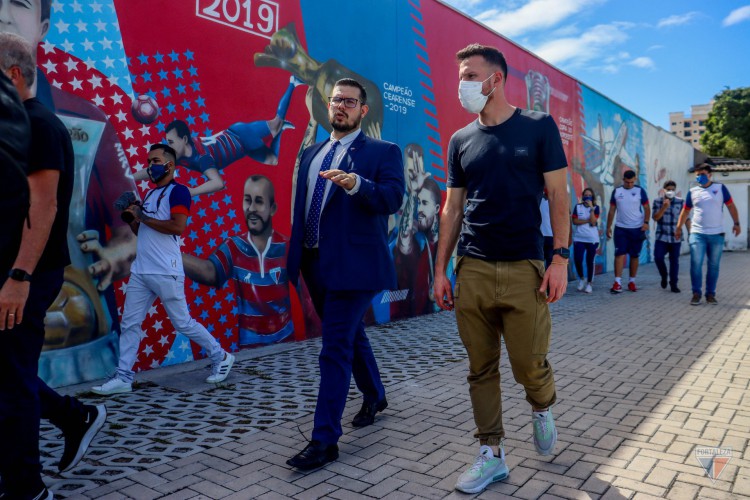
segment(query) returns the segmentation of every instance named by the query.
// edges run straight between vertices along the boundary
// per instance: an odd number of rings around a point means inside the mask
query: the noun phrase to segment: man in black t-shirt
[[[13,83],[0,71],[0,209],[2,225],[0,231],[0,276],[6,276],[12,266],[20,244],[23,225],[27,215],[29,190],[26,175],[26,159],[29,143],[29,125],[27,116]]]
[[[515,380],[524,386],[532,411],[535,448],[542,455],[552,454],[558,436],[550,408],[555,403],[556,395],[552,369],[546,358],[552,325],[547,304],[561,299],[567,285],[567,274],[569,222],[566,183],[566,160],[557,126],[551,117],[545,113],[518,109],[507,102],[504,92],[508,68],[502,53],[496,48],[473,44],[458,52],[459,72],[459,98],[466,111],[479,114],[477,119],[454,134],[448,148],[449,173],[447,195],[442,215],[435,270],[434,297],[442,309],[455,309],[459,334],[467,350],[470,364],[470,392],[480,448],[476,461],[458,478],[456,489],[468,493],[479,492],[492,482],[507,478],[509,471],[504,459],[501,397],[499,383],[500,337],[504,338]],[[554,247],[551,265],[545,270],[542,244],[540,202],[545,186],[548,194]],[[446,275],[447,264],[458,241],[455,290]]]
[[[44,321],[47,310],[57,296],[62,286],[64,267],[70,263],[67,242],[68,209],[73,191],[74,155],[70,135],[61,121],[33,97],[30,89],[36,74],[31,45],[20,36],[8,33],[0,33],[0,70],[11,80],[23,102],[29,120],[31,136],[27,167],[30,196],[28,223],[23,229],[19,247],[10,271],[0,277],[0,328],[3,332],[0,353],[0,440],[3,444],[3,451],[0,455],[1,497],[42,499],[52,498],[40,476],[39,443],[40,418],[45,418],[61,429],[65,438],[65,447],[59,466],[60,471],[68,470],[79,461],[106,418],[105,406],[84,405],[74,398],[57,394],[38,377],[38,364],[45,333]]]

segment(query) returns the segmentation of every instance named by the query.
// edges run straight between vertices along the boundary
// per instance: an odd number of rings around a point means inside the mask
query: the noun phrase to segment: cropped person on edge
[[[548,196],[545,187],[539,207],[541,214],[542,220],[540,228],[543,238],[543,250],[545,269],[551,265],[554,247],[553,233],[550,216],[550,210]]]
[[[505,342],[515,380],[523,385],[530,405],[534,444],[540,455],[552,454],[558,437],[550,407],[556,402],[554,375],[547,357],[551,333],[551,321],[548,304],[559,300],[566,291],[569,235],[569,201],[566,182],[566,160],[558,128],[551,116],[545,113],[517,108],[506,100],[507,65],[503,55],[497,48],[473,44],[457,52],[460,102],[467,111],[478,114],[477,119],[455,133],[449,142],[447,196],[442,214],[435,273],[435,298],[441,308],[451,310],[455,306],[458,331],[469,357],[469,389],[480,448],[475,461],[458,478],[456,489],[468,493],[479,492],[492,482],[508,478],[509,471],[504,458],[502,412],[499,368],[501,336]],[[554,247],[551,265],[545,270],[542,247],[540,202],[545,186],[548,192]],[[448,262],[458,241],[455,291],[446,273]]]
[[[582,192],[581,202],[574,207],[571,218],[573,230],[574,264],[579,280],[577,290],[587,293],[592,293],[593,289],[594,262],[599,242],[598,220],[600,216],[600,208],[596,203],[596,197],[593,190],[587,187]],[[583,265],[584,257],[586,264],[586,275],[584,279]]]
[[[0,32],[0,68],[3,74],[3,106],[13,111],[19,95],[28,118],[28,126],[18,110],[1,116],[15,116],[23,121],[14,127],[1,127],[3,149],[13,133],[17,142],[14,158],[6,155],[0,167],[3,171],[3,206],[28,188],[29,198],[3,214],[0,230],[9,241],[2,248],[2,265],[0,269],[0,328],[3,347],[0,351],[0,441],[4,444],[0,457],[0,498],[19,499],[53,499],[42,480],[39,446],[40,418],[48,419],[61,430],[65,439],[64,451],[58,467],[61,472],[69,470],[80,461],[94,437],[104,424],[107,415],[105,405],[85,405],[75,398],[58,394],[38,377],[38,365],[45,334],[44,320],[47,310],[62,288],[64,267],[70,263],[66,232],[74,178],[74,153],[69,133],[63,123],[36,98],[31,90],[36,74],[33,55],[35,49],[21,36]],[[28,184],[21,178],[12,185],[7,185],[6,174],[22,166],[28,160]],[[30,133],[30,147],[24,151],[21,142]],[[14,96],[5,76],[11,81],[17,92]],[[6,193],[5,190],[18,188],[19,192]]]

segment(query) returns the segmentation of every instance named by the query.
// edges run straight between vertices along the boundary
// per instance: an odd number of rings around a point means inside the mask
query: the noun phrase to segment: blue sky
[[[690,105],[706,103],[727,86],[731,88],[750,86],[750,0],[459,0],[443,0],[448,4],[471,16],[645,119],[668,130],[668,112],[674,111],[690,112]]]

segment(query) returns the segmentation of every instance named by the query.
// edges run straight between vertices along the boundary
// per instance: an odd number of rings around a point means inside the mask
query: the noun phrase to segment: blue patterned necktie
[[[305,226],[304,241],[304,245],[308,248],[312,248],[316,246],[318,242],[319,223],[326,183],[327,180],[322,177],[318,176],[315,184],[312,198]],[[330,169],[332,165],[335,151],[340,143],[337,141],[333,141],[332,145],[322,162],[320,173]]]

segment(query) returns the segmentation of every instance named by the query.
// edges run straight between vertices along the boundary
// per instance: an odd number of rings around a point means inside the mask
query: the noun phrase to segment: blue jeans
[[[657,240],[654,245],[654,261],[661,276],[665,277],[669,276],[669,282],[671,286],[676,286],[678,281],[679,267],[679,259],[681,246],[681,242],[668,243],[663,241]],[[669,253],[669,273],[667,273],[665,258]]]
[[[693,293],[702,294],[702,270],[704,258],[708,256],[706,279],[706,295],[715,295],[719,273],[720,263],[724,242],[724,233],[711,235],[692,232],[689,237],[689,241],[691,257],[691,280]]]

